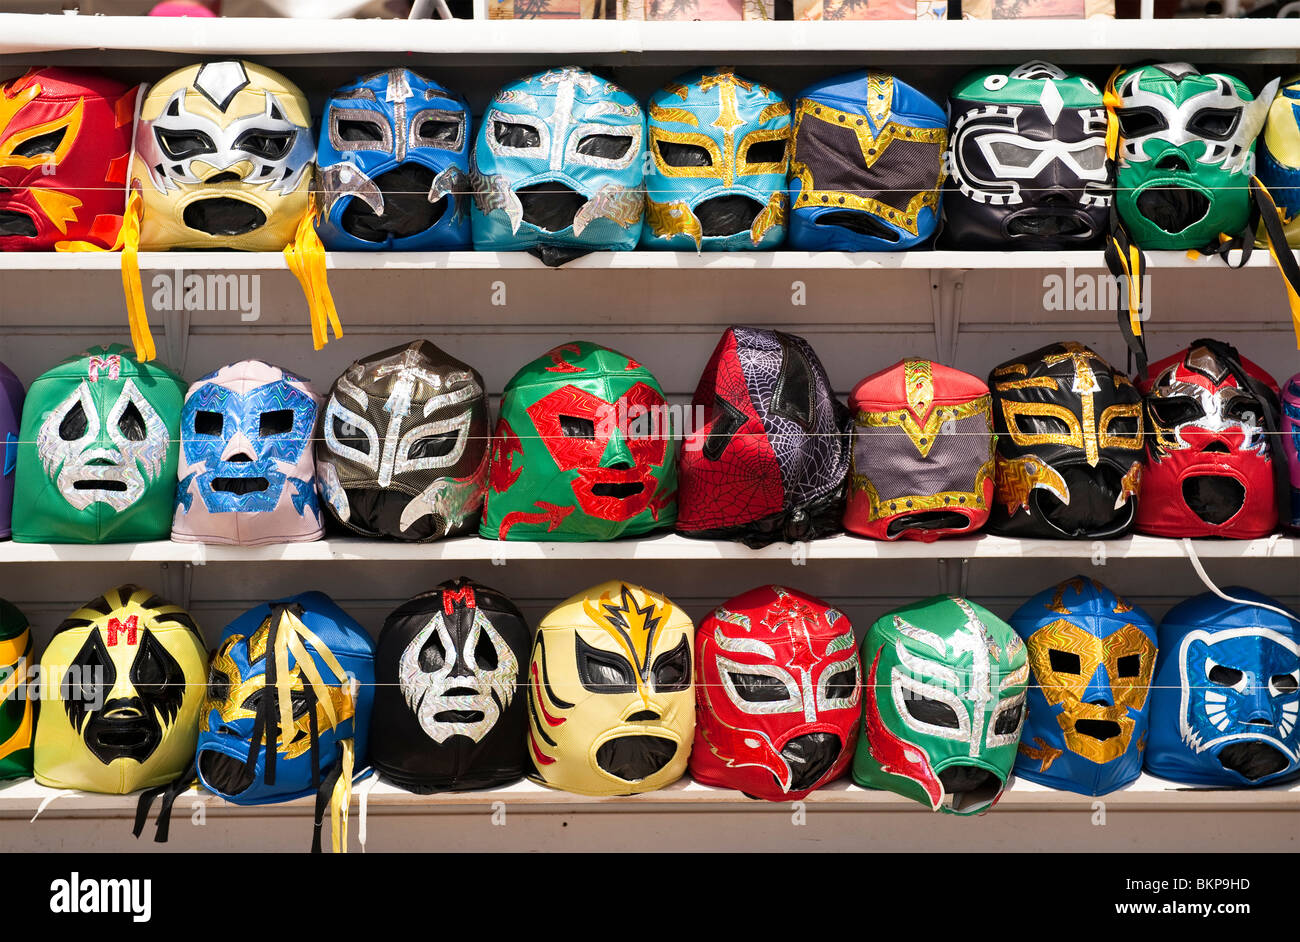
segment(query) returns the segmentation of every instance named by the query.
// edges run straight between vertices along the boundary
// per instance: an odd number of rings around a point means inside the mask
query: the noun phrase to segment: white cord
[[[1263,603],[1246,599],[1235,598],[1222,591],[1209,577],[1202,565],[1190,539],[1185,537],[1181,541],[1196,573],[1202,582],[1214,595],[1228,602],[1260,608],[1276,613],[1300,624],[1300,618],[1290,612],[1278,607]]]
[[[374,774],[358,791],[358,818],[357,839],[363,855],[366,851],[367,833],[367,821],[368,799],[370,792],[380,780],[378,774]]]

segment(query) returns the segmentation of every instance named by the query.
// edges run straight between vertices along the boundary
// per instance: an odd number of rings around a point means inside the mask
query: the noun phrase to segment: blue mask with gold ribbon
[[[654,161],[646,176],[646,224],[642,234],[642,247],[681,250],[744,250],[776,248],[784,239],[788,200],[785,182],[789,164],[790,108],[780,96],[766,86],[735,75],[728,67],[686,74],[653,95],[649,103],[649,148]]]
[[[474,245],[478,250],[534,252],[548,264],[558,264],[596,249],[631,250],[640,238],[644,205],[645,115],[636,100],[618,86],[581,69],[564,66],[504,86],[490,101],[478,131],[472,157],[474,201],[472,211]]]
[[[442,251],[469,246],[469,183],[470,115],[463,97],[408,69],[394,69],[365,76],[335,91],[325,107],[318,148],[318,234],[328,250]]]
[[[946,108],[889,74],[863,71],[826,80],[805,89],[795,106],[790,192],[790,247],[807,251],[898,251],[912,248],[928,240],[937,230],[943,174],[942,156],[947,146]]]
[[[1159,627],[1160,654],[1152,697],[1146,771],[1183,784],[1241,787],[1286,781],[1300,776],[1300,622],[1255,604],[1240,604],[1205,592],[1172,608]],[[1225,590],[1227,596],[1288,611],[1270,596],[1234,586]]]
[[[1037,594],[1022,605],[1008,621],[1027,645],[1033,681],[1027,695],[1028,714],[1018,749],[1014,773],[1031,781],[1059,789],[1090,795],[1104,795],[1133,781],[1140,773],[1147,736],[1149,690],[1156,657],[1156,625],[1141,608],[1128,603],[1100,584],[1079,575]]]

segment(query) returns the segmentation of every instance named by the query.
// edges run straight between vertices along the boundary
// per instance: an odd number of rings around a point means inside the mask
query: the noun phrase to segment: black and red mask
[[[703,424],[685,439],[679,466],[678,531],[690,536],[739,540],[754,547],[774,542],[810,539],[838,531],[850,455],[851,416],[834,394],[825,371],[813,349],[803,338],[767,329],[728,327],[706,367],[692,399],[696,415],[703,415]]]
[[[1249,539],[1267,535],[1277,524],[1275,473],[1279,465],[1272,451],[1279,418],[1279,392],[1276,380],[1227,344],[1205,338],[1150,366],[1142,384],[1148,428],[1144,500],[1136,519],[1140,532],[1172,537],[1220,536]]]

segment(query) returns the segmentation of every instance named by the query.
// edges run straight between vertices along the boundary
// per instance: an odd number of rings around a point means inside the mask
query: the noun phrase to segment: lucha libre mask
[[[1043,785],[1089,795],[1103,795],[1130,783],[1139,776],[1146,744],[1148,695],[1156,659],[1156,627],[1146,613],[1092,580],[1077,576],[1033,596],[1009,620],[1026,644],[1033,682],[1028,692],[1028,714],[1015,765],[1015,774]]]
[[[981,606],[961,598],[937,596],[888,612],[873,624],[862,645],[862,663],[865,673],[863,726],[853,765],[853,778],[861,787],[886,789],[945,812],[968,816],[988,810],[1000,798],[1012,769],[1024,719],[1024,704],[1029,671],[1024,645],[1008,625]]]
[[[193,760],[207,652],[200,632],[190,614],[138,585],[122,585],[89,602],[60,624],[40,660],[44,700],[35,737],[35,777],[43,785],[122,795],[172,780]]]
[[[988,388],[979,378],[928,360],[908,359],[863,380],[852,392],[849,403],[854,414],[853,456],[844,521],[845,529],[878,539],[914,539],[930,542],[942,536],[976,531],[987,519],[994,492],[994,469],[991,401]]]
[[[386,620],[377,646],[375,717],[371,746],[373,766],[385,777],[415,792],[483,789],[508,784],[523,777],[529,765],[525,742],[527,721],[524,691],[531,644],[529,626],[513,603],[498,591],[464,578],[450,581],[399,606]]]
[[[481,374],[427,341],[416,341],[370,355],[350,365],[331,387],[315,449],[319,490],[334,518],[354,533],[412,541],[428,541],[465,532],[477,524],[488,463],[488,407]]]
[[[294,240],[295,231],[308,210],[315,150],[307,101],[300,90],[281,75],[249,62],[234,60],[193,65],[173,72],[151,87],[142,107],[132,166],[132,187],[140,191],[144,203],[139,248],[146,250],[189,248],[228,248],[255,251],[281,251]]]
[[[250,545],[317,540],[322,532],[311,444],[319,400],[307,382],[263,361],[248,360],[221,368],[190,386],[181,414],[179,476],[172,536],[177,541]]]
[[[489,539],[568,541],[606,540],[672,526],[676,516],[676,447],[670,414],[657,379],[638,362],[620,353],[583,340],[562,345],[523,367],[506,386],[492,448],[487,497],[480,534]]]
[[[1103,539],[1124,535],[1132,525],[1142,480],[1143,427],[1141,398],[1133,384],[1092,350],[1076,342],[1060,342],[1023,355],[996,367],[990,376],[996,437],[996,488],[989,526],[992,532],[1021,537]]]
[[[24,542],[95,543],[165,539],[169,533],[176,483],[178,427],[185,385],[179,376],[157,362],[139,363],[120,345],[96,347],[64,361],[33,381],[24,406],[15,489],[14,540]]]
[[[1281,220],[1289,246],[1300,245],[1300,76],[1295,76],[1285,82],[1271,102],[1262,134],[1258,138],[1257,166],[1258,178],[1269,191],[1281,213]]]
[[[0,598],[0,780],[31,777],[32,771],[32,749],[35,721],[33,698],[27,681],[33,655],[32,635],[26,618],[17,608]]]
[[[653,156],[653,168],[646,178],[646,222],[641,241],[645,248],[729,250],[774,248],[784,241],[787,208],[786,175],[789,168],[790,108],[776,92],[724,68],[697,72],[681,77],[653,95],[649,104],[649,148]]]
[[[1144,769],[1158,776],[1184,784],[1222,786],[1261,785],[1295,779],[1300,772],[1300,729],[1296,729],[1300,703],[1300,627],[1294,619],[1250,603],[1259,603],[1290,611],[1268,596],[1235,586],[1224,593],[1241,601],[1229,602],[1207,592],[1178,604],[1167,613],[1159,628],[1159,656],[1151,699],[1149,744]]]
[[[1280,426],[1282,434],[1281,446],[1287,460],[1290,486],[1290,527],[1300,530],[1300,372],[1287,381],[1282,397],[1282,420]]]
[[[1134,241],[1145,249],[1196,249],[1217,244],[1220,233],[1237,236],[1246,227],[1250,213],[1249,177],[1253,171],[1256,137],[1262,128],[1279,81],[1274,79],[1255,100],[1245,84],[1230,74],[1203,74],[1186,62],[1139,67],[1117,74],[1107,101],[1119,129],[1116,178],[1117,208]]]
[[[55,68],[33,70],[0,87],[0,251],[53,250],[58,242],[89,242],[101,247],[112,246],[122,225],[137,89],[97,75]]]
[[[14,476],[16,468],[21,417],[25,395],[20,380],[0,362],[0,538],[9,537],[11,530],[11,514],[13,499]]]
[[[1149,429],[1143,501],[1137,515],[1137,528],[1144,533],[1173,537],[1217,536],[1250,539],[1268,535],[1278,523],[1271,430],[1278,428],[1278,389],[1273,378],[1229,345],[1202,338],[1176,354],[1151,365],[1142,386]]]
[[[549,70],[508,85],[497,92],[484,113],[471,159],[473,179],[472,229],[476,249],[498,251],[533,250],[548,264],[558,264],[595,249],[629,250],[635,247],[642,231],[645,117],[635,98],[614,84],[573,66]]]
[[[701,623],[696,640],[696,736],[690,764],[691,776],[700,783],[741,790],[749,796],[774,801],[794,801],[843,774],[851,759],[860,713],[860,666],[852,625],[842,613],[816,598],[779,586],[763,586],[727,601]]]
[[[333,795],[333,804],[347,806],[354,771],[360,771],[367,763],[367,737],[374,694],[374,645],[366,631],[322,592],[308,592],[250,609],[226,627],[209,668],[207,694],[200,717],[196,764],[202,786],[233,804],[246,805],[274,803],[317,794],[316,835],[318,843],[325,796]]]
[[[335,91],[325,107],[316,158],[320,196],[317,229],[327,250],[444,250],[469,246],[469,185],[470,115],[464,98],[407,69],[394,69],[365,76]]]
[[[693,410],[704,415],[704,424],[685,439],[679,467],[681,493],[677,530],[685,535],[739,540],[757,548],[775,541],[808,540],[840,530],[844,487],[850,461],[850,416],[834,394],[822,364],[809,344],[801,337],[765,329],[728,327],[705,368],[694,395]]]
[[[790,191],[791,200],[790,247],[807,251],[895,251],[913,248],[928,240],[937,229],[943,173],[942,155],[947,146],[947,116],[944,108],[894,76],[876,72],[858,72],[826,80],[804,90],[795,105]]]
[[[686,769],[695,727],[695,697],[691,686],[694,627],[687,615],[662,595],[625,583],[612,580],[575,595],[551,610],[539,624],[529,670],[529,747],[539,783],[579,794],[614,795],[653,791],[679,779]]]
[[[951,94],[952,125],[948,166],[951,177],[944,200],[945,238],[960,249],[1005,249],[1062,250],[1098,245],[1106,229],[1111,198],[1105,143],[1107,119],[1100,89],[1086,78],[1041,61],[1032,61],[1007,72],[1000,69],[982,70],[963,79]]]

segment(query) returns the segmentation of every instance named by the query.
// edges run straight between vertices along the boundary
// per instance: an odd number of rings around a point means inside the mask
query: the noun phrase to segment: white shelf
[[[1086,251],[1036,252],[970,252],[943,250],[896,252],[802,252],[796,251],[695,253],[644,251],[591,253],[551,271],[588,270],[918,270],[1105,270],[1102,249]],[[449,252],[327,252],[327,267],[332,270],[537,270],[549,270],[542,262],[526,252],[453,251]],[[203,252],[140,252],[139,263],[142,271],[203,270],[256,271],[287,270],[283,253],[219,251]],[[120,271],[120,256],[115,253],[0,252],[0,271]],[[1191,269],[1230,272],[1219,259],[1210,257],[1189,258],[1185,252],[1161,251],[1146,253],[1149,269]],[[1265,249],[1253,253],[1245,268],[1270,269],[1274,265]]]
[[[767,22],[641,22],[548,20],[508,21],[295,20],[292,28],[267,29],[267,20],[68,16],[0,14],[0,54],[36,54],[61,50],[104,49],[170,52],[200,56],[239,54],[244,56],[421,53],[482,56],[523,56],[652,54],[678,59],[699,54],[723,53],[734,56],[776,52],[796,60],[836,52],[899,56],[914,52],[937,58],[963,53],[1009,52],[1018,55],[1076,52],[1105,61],[1126,56],[1145,58],[1188,52],[1196,59],[1254,60],[1295,63],[1300,45],[1300,22],[1284,19],[1070,20]]]
[[[351,806],[357,808],[361,792],[369,788],[369,811],[388,808],[432,811],[505,802],[512,806],[561,807],[568,812],[586,807],[617,805],[629,810],[678,809],[688,806],[733,804],[759,809],[770,803],[754,801],[738,791],[698,784],[688,776],[660,790],[631,796],[591,797],[551,789],[526,780],[492,790],[415,795],[385,782],[355,786]],[[1134,783],[1103,797],[1108,807],[1212,810],[1300,810],[1300,782],[1254,789],[1219,789],[1182,786],[1143,773]],[[138,795],[108,795],[48,788],[28,778],[0,788],[0,816],[11,817],[58,816],[132,819],[136,811]],[[811,793],[804,801],[817,806],[837,806],[846,810],[913,811],[929,813],[927,808],[891,792],[860,788],[846,776]],[[1016,778],[991,813],[1014,809],[1088,810],[1095,797],[1057,790]],[[282,809],[309,809],[314,803],[313,797],[265,807],[232,805],[200,788],[193,788],[179,795],[177,807],[186,807],[197,798],[205,801],[209,810],[229,814],[282,814]]]
[[[639,560],[731,560],[750,559],[789,560],[797,550],[807,560],[1024,559],[1092,559],[1103,547],[1107,559],[1175,559],[1186,557],[1180,540],[1135,535],[1111,541],[1031,540],[988,535],[942,540],[928,544],[915,541],[884,542],[843,535],[795,545],[779,543],[755,551],[735,542],[689,539],[672,533],[659,536],[602,542],[501,542],[470,536],[422,544],[352,538],[252,547],[220,546],[166,541],[91,545],[0,542],[0,564],[72,562],[77,563],[175,562],[203,565],[210,563],[455,560],[460,561]],[[1257,540],[1193,540],[1197,556],[1204,558],[1293,560],[1300,556],[1300,538],[1277,535]]]

